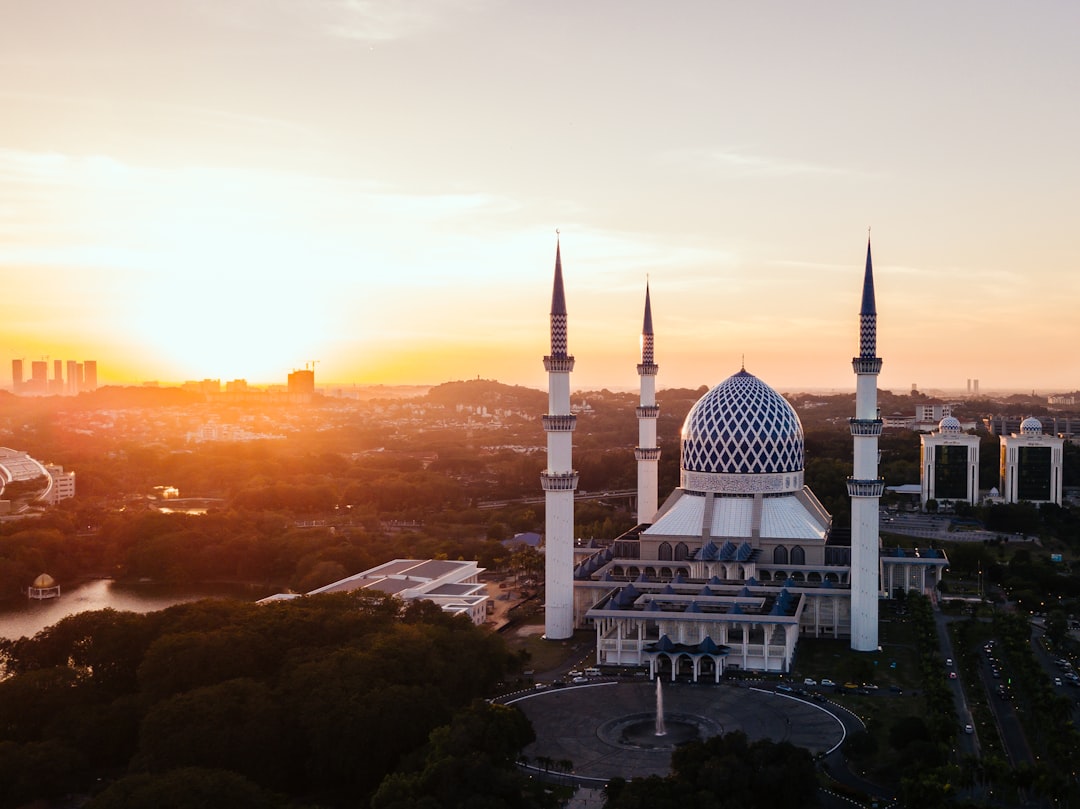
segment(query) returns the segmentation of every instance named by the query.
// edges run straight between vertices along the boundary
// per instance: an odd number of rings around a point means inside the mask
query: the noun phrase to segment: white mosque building
[[[948,561],[940,551],[882,551],[877,532],[883,482],[877,471],[877,439],[883,426],[877,412],[876,383],[882,360],[876,356],[876,317],[871,256],[868,244],[860,323],[860,355],[852,360],[857,379],[856,416],[850,420],[854,446],[854,470],[847,487],[852,498],[852,533],[835,529],[831,517],[804,482],[804,436],[798,413],[777,391],[743,368],[706,393],[689,411],[681,432],[681,484],[658,509],[655,381],[659,367],[655,362],[651,304],[647,287],[639,379],[638,526],[605,548],[573,549],[573,493],[578,481],[571,462],[571,438],[575,423],[569,409],[569,378],[574,358],[568,354],[567,321],[560,251],[557,247],[551,318],[551,353],[544,361],[549,374],[549,413],[542,419],[548,435],[548,467],[541,477],[546,496],[546,635],[550,640],[568,638],[576,628],[594,628],[597,664],[647,667],[650,676],[719,681],[725,670],[790,671],[800,637],[843,638],[857,651],[877,651],[878,600],[900,590],[933,588]]]

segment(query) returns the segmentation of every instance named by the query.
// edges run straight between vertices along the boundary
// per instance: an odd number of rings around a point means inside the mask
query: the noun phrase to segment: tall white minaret
[[[544,357],[544,366],[548,374],[549,401],[548,412],[542,419],[547,438],[547,467],[540,477],[545,494],[545,637],[551,641],[570,638],[574,630],[573,593],[574,497],[579,475],[572,468],[572,433],[576,425],[576,417],[571,413],[569,376],[574,366],[574,357],[568,354],[567,319],[561,264],[561,250],[557,242],[554,284],[550,317],[551,354]]]
[[[641,361],[636,368],[640,378],[640,402],[636,410],[639,429],[639,446],[634,449],[637,462],[637,524],[652,523],[658,510],[658,463],[661,452],[657,445],[657,422],[659,407],[656,402],[655,380],[658,368],[654,361],[654,340],[649,289],[647,282],[641,345]]]
[[[856,651],[876,651],[878,647],[879,553],[879,501],[883,493],[884,481],[878,475],[878,438],[883,430],[877,404],[877,379],[883,362],[876,354],[876,312],[870,244],[868,239],[867,253],[860,316],[860,353],[851,361],[857,378],[855,418],[849,420],[854,446],[853,476],[846,481],[851,501],[851,648]]]

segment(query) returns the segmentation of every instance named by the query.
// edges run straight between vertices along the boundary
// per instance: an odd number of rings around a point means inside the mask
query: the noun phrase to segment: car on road
[[[804,686],[816,686],[817,684],[816,680],[809,678],[804,678]]]
[[[958,679],[958,674],[954,671],[950,671],[948,677],[949,679],[953,680]]]
[[[795,690],[791,686],[784,683],[780,683],[775,688],[776,692],[789,693],[793,693]]]
[[[1054,684],[1055,686],[1059,686],[1063,685],[1063,680],[1059,677],[1055,677],[1054,680]]]
[[[826,678],[820,679],[820,685],[824,687],[835,687],[836,683],[830,679]]]
[[[967,734],[973,734],[974,732],[973,726],[970,724],[966,724],[964,728],[964,732]]]
[[[584,676],[575,676],[571,682],[575,684],[580,684],[589,682],[588,678]]]

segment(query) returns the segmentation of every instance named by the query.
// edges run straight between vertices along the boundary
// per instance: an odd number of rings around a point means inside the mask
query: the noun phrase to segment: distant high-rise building
[[[35,394],[46,394],[48,391],[48,365],[46,360],[40,360],[31,362],[31,378],[28,383],[26,391]]]
[[[66,393],[73,396],[79,394],[79,374],[77,361],[69,360],[66,362],[67,368],[67,378]]]
[[[977,396],[979,393],[979,379],[973,379],[973,394]]]
[[[300,395],[313,396],[315,391],[315,376],[313,370],[295,370],[288,375],[288,392],[289,396]]]
[[[97,376],[97,364],[95,360],[87,360],[82,363],[82,378],[78,389],[90,391],[96,390],[98,385]]]
[[[12,359],[12,389],[15,394],[20,393],[22,388],[24,380],[23,377],[24,372],[22,359]]]

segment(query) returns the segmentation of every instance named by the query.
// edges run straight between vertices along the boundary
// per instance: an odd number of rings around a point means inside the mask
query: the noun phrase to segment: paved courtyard
[[[648,725],[654,722],[656,711],[656,688],[654,682],[599,682],[580,686],[531,692],[507,701],[519,707],[533,723],[538,740],[523,751],[531,762],[545,756],[553,761],[570,760],[576,776],[607,780],[616,776],[627,778],[669,774],[671,749],[659,740],[656,746],[620,742],[619,728],[629,724]],[[842,722],[824,705],[782,694],[725,684],[716,686],[663,683],[664,716],[671,722],[685,721],[715,734],[741,730],[752,741],[768,738],[774,741],[788,741],[815,754],[827,752],[843,741],[845,731]]]

